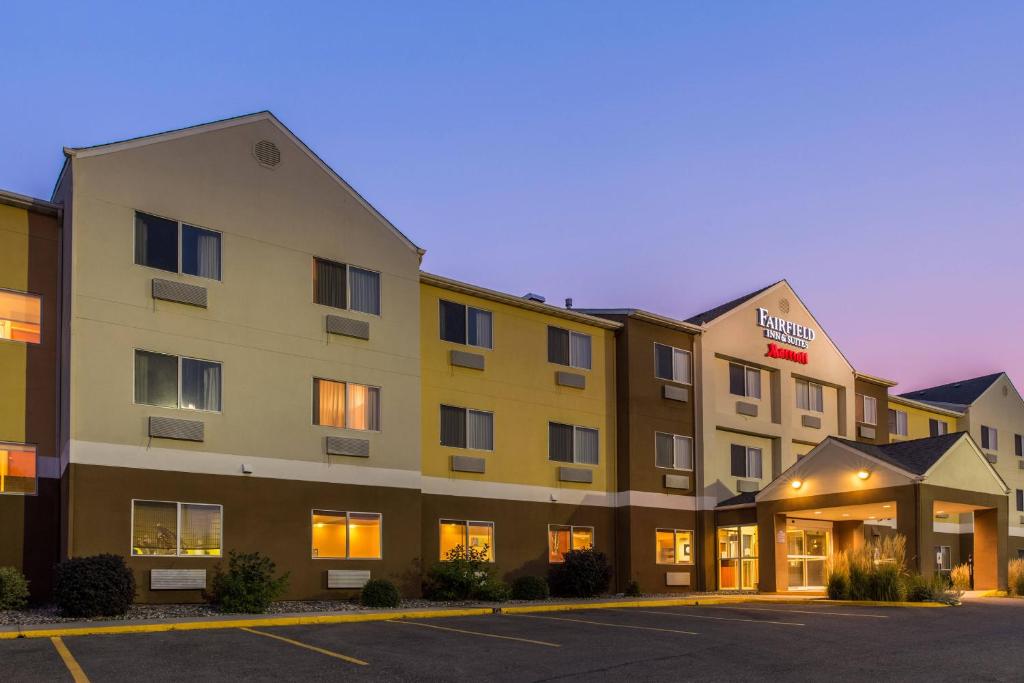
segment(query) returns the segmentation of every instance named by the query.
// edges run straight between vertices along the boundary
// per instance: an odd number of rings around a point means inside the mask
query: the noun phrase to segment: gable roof
[[[900,394],[903,397],[928,403],[936,403],[944,407],[951,405],[967,406],[975,401],[997,380],[1005,373],[998,371],[997,373]]]
[[[281,133],[300,149],[317,165],[351,195],[368,211],[394,233],[402,243],[421,257],[426,251],[419,247],[375,208],[309,147],[289,129],[271,111],[262,111],[149,135],[141,136],[120,141],[78,148],[64,147],[66,159],[57,182],[58,187],[67,167],[68,158],[86,158],[167,141],[261,121],[268,121],[279,129]]]
[[[781,280],[760,289],[686,319],[685,322],[696,325],[703,325],[719,317],[786,280]]]
[[[920,476],[926,473],[953,447],[967,432],[955,432],[950,434],[879,445],[871,444],[833,437],[837,441],[882,461],[892,465],[912,474]]]
[[[716,509],[751,506],[756,503],[756,492],[744,492],[724,500],[716,505]]]

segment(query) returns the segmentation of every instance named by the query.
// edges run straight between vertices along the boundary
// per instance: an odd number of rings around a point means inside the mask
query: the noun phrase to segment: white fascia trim
[[[1024,527],[1012,526],[1012,524],[1009,528],[1008,533],[1009,536],[1020,537],[1024,537]]]
[[[138,446],[71,440],[69,463],[228,476],[249,477],[414,489],[419,489],[421,477],[419,470],[403,470],[377,467],[317,462],[165,448],[148,448]],[[252,474],[243,474],[242,464],[252,467]]]
[[[612,492],[580,489],[551,487],[440,477],[423,476],[422,481],[422,492],[427,495],[440,495],[504,500],[612,507],[616,507],[616,494]]]
[[[933,524],[933,533],[941,533],[960,534],[973,533],[973,523],[970,522],[966,523],[942,522],[935,521]]]
[[[718,501],[714,496],[698,496],[676,495],[653,492],[637,491],[625,491],[617,493],[617,503],[619,507],[643,507],[661,509],[667,509],[683,511],[714,510]]]

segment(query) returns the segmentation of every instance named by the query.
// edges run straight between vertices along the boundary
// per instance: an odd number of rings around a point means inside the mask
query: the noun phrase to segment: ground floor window
[[[756,590],[758,582],[758,532],[756,524],[732,527],[720,527],[717,534],[718,548],[718,570],[719,588],[723,590]]]
[[[382,515],[377,513],[329,511],[328,510],[312,510],[312,558],[351,559],[380,559],[382,555]]]
[[[594,528],[583,526],[548,525],[549,562],[554,563],[564,562],[564,553],[572,550],[580,550],[592,548],[594,544]]]
[[[0,339],[19,341],[36,344],[40,343],[41,335],[41,298],[37,295],[7,290],[0,290]]]
[[[693,564],[693,532],[688,530],[668,529],[656,529],[656,563],[661,564]]]
[[[132,556],[222,556],[222,506],[213,504],[202,504],[161,501],[133,500],[132,505]]]
[[[830,544],[830,532],[825,529],[791,529],[786,531],[788,574],[788,587],[793,588],[820,588],[825,586],[825,564]]]
[[[0,494],[36,494],[37,473],[36,451],[34,446],[20,444],[0,443]]]
[[[467,549],[472,549],[483,554],[484,559],[493,563],[495,558],[494,543],[494,523],[487,521],[470,521],[443,519],[440,523],[440,560],[450,560],[465,556]]]

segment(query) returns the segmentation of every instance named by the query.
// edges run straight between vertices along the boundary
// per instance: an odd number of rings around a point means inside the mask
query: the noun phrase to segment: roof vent
[[[280,164],[281,160],[281,154],[280,150],[276,144],[268,140],[260,140],[253,146],[253,155],[261,165],[267,168],[273,168]]]
[[[572,309],[573,307],[573,299],[571,298],[566,298],[565,301],[565,308],[568,309]]]
[[[542,296],[538,294],[530,292],[526,294],[521,298],[539,303],[545,303],[546,299]]]
[[[781,298],[778,304],[780,311],[784,314],[790,313],[791,304],[787,298]]]

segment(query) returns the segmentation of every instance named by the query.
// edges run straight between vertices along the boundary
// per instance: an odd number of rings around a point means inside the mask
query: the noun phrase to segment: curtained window
[[[221,233],[140,212],[135,213],[135,263],[141,265],[175,273],[180,273],[217,280],[221,280]]]
[[[754,447],[748,447],[736,444],[731,444],[731,472],[732,476],[745,478],[762,478],[762,449]]]
[[[218,505],[136,500],[132,502],[132,556],[222,556],[222,507]]]
[[[807,381],[798,379],[796,382],[796,405],[797,409],[818,412],[823,412],[823,389],[822,385]]]
[[[492,331],[492,316],[491,312],[462,304],[445,300],[439,300],[439,318],[440,338],[445,341],[488,349],[493,348]]]
[[[349,267],[350,287],[350,308],[355,311],[376,315],[380,315],[380,277],[379,273],[355,267]]]
[[[187,358],[181,358],[181,408],[211,411],[221,411],[221,365],[218,363]]]
[[[693,470],[693,452],[692,441],[691,437],[656,432],[656,467],[685,470]]]
[[[597,465],[599,461],[599,432],[595,429],[557,423],[549,423],[549,460],[560,462]]]
[[[493,451],[493,413],[450,406],[441,405],[441,430],[440,441],[442,446]]]
[[[316,258],[314,262],[314,302],[318,304],[345,309],[347,301],[346,274],[346,265],[327,260]]]
[[[136,349],[135,356],[135,403],[170,408],[178,408],[178,377],[179,361],[177,356],[155,353]]]
[[[754,398],[761,398],[761,371],[757,368],[749,367],[734,363],[729,363],[729,370],[730,394]]]
[[[221,237],[220,233],[188,225],[182,225],[182,273],[218,280],[221,280]]]
[[[380,315],[381,303],[380,274],[377,272],[320,258],[314,258],[314,303],[376,315]]]
[[[365,385],[313,378],[313,424],[358,430],[380,431],[380,388]]]
[[[655,376],[660,379],[687,384],[691,384],[691,371],[690,352],[663,344],[655,343]]]
[[[548,326],[548,361],[554,363],[571,367],[590,370],[592,366],[591,345],[591,339],[590,335],[574,332],[552,326]]]

